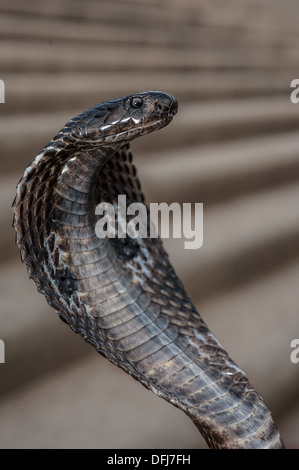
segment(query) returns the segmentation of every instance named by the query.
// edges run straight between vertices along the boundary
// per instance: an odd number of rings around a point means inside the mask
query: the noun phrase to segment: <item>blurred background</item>
[[[179,100],[179,113],[168,128],[132,143],[135,161],[148,202],[204,202],[204,244],[200,250],[184,250],[182,240],[164,241],[172,262],[202,316],[232,357],[247,374],[270,408],[288,447],[299,448],[299,365],[290,362],[291,340],[299,337],[298,313],[299,247],[299,106],[290,102],[290,82],[299,76],[299,3],[294,0],[129,0],[27,0],[0,0],[0,77],[6,84],[6,104],[0,104],[1,193],[0,338],[5,341],[6,363],[0,365],[0,448],[206,448],[205,444],[194,425],[183,413],[154,395],[99,355],[61,322],[28,278],[14,243],[11,206],[16,185],[26,166],[67,121],[80,112],[105,100],[149,89],[163,90],[173,94]]]

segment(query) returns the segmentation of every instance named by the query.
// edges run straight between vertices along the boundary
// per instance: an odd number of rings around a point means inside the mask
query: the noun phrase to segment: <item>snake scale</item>
[[[71,119],[65,126],[44,148],[27,168],[17,187],[17,192],[13,207],[17,243],[30,278],[34,280],[38,290],[56,311],[61,319],[101,354],[156,394],[184,411],[193,421],[211,448],[285,448],[268,409],[243,372],[229,357],[194,307],[169,261],[160,239],[147,237],[97,238],[94,227],[99,218],[95,213],[95,207],[101,201],[109,202],[116,208],[118,195],[126,195],[127,204],[145,201],[132,159],[129,141],[166,126],[177,112],[178,106],[176,99],[169,94],[157,91],[148,91],[101,103]]]

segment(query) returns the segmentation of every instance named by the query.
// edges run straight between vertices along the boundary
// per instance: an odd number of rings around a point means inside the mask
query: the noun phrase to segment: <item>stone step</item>
[[[117,44],[124,43],[130,45],[138,44],[165,45],[169,47],[188,47],[196,45],[218,47],[224,45],[237,45],[276,48],[292,47],[299,35],[295,32],[291,35],[286,35],[276,31],[254,30],[243,30],[241,33],[224,27],[217,28],[216,31],[212,28],[203,24],[196,26],[183,21],[175,26],[171,24],[165,25],[164,23],[135,21],[128,29],[124,23],[112,24],[103,23],[100,17],[96,23],[91,18],[83,22],[81,18],[71,18],[47,16],[40,16],[37,21],[36,15],[20,15],[16,12],[2,13],[0,19],[0,38],[5,39],[20,39],[24,40],[33,39],[42,41],[47,40],[54,42],[58,40],[71,41],[73,45],[81,42],[111,44]]]
[[[33,315],[34,294],[26,280],[28,291],[22,285],[14,291],[15,309],[10,305],[11,312],[3,310],[11,324],[11,336],[1,334],[7,347],[7,363],[1,366],[1,384],[13,379],[6,371],[13,368],[9,348],[19,348],[19,357],[13,377],[22,371],[27,360],[32,369],[41,369],[43,374],[34,380],[29,374],[28,382],[1,397],[0,418],[5,433],[1,433],[0,448],[179,448],[206,447],[196,429],[184,414],[146,390],[124,373],[99,356],[79,338],[74,336],[62,322],[55,320],[55,327],[48,329],[47,324],[39,319],[46,313],[38,307]],[[206,302],[196,302],[198,308],[214,332],[236,362],[243,368],[270,408],[279,427],[283,412],[297,394],[298,370],[291,362],[289,345],[297,326],[297,298],[299,267],[297,262],[265,278],[256,280],[240,289],[221,295],[217,294]],[[75,337],[77,350],[82,350],[82,358],[75,357],[72,363],[64,364],[64,358],[68,351],[71,336]],[[57,361],[57,368],[47,375],[46,349]],[[13,284],[20,286],[13,275],[4,287],[6,297]],[[56,340],[59,330],[63,330],[65,344]],[[285,433],[286,445],[294,445],[294,440]],[[48,311],[47,322],[51,323],[56,314]],[[36,354],[29,362],[30,350],[37,348]],[[32,334],[26,337],[26,329]],[[37,335],[38,323],[41,329]]]
[[[284,1],[281,8],[273,7],[273,2],[264,5],[260,3],[242,5],[236,1],[228,3],[225,9],[219,0],[211,2],[204,0],[196,2],[177,1],[169,3],[143,2],[140,8],[140,2],[116,2],[102,1],[100,7],[98,2],[94,0],[88,1],[88,7],[86,7],[87,2],[83,0],[74,2],[70,0],[52,0],[51,3],[36,0],[26,3],[19,0],[13,0],[0,6],[1,12],[15,12],[39,17],[43,15],[56,18],[66,17],[92,21],[100,21],[107,24],[129,24],[144,23],[144,16],[148,22],[154,24],[161,24],[165,26],[185,23],[196,26],[204,24],[216,28],[231,28],[236,30],[243,29],[262,30],[289,32],[298,32],[296,22],[299,16],[298,7],[292,3]]]
[[[153,72],[123,72],[121,82],[118,76],[110,73],[75,73],[53,74],[47,77],[41,73],[33,74],[2,74],[1,78],[5,81],[6,100],[5,107],[0,108],[5,115],[14,114],[56,111],[62,111],[76,106],[83,109],[105,100],[144,90],[159,89],[169,91],[178,99],[179,103],[205,101],[230,100],[260,96],[268,96],[283,95],[288,99],[290,95],[290,84],[296,74],[295,71],[286,71],[282,70],[277,73],[262,71],[258,72],[246,71],[222,71],[216,74],[208,71],[181,74],[180,72],[170,74],[166,72],[157,74]]]
[[[162,24],[164,27],[170,24],[181,24],[185,22],[190,25],[199,23],[199,12],[206,6],[190,8],[181,8],[181,3],[177,2],[171,9],[168,4],[153,4],[150,2],[121,2],[117,1],[112,4],[107,0],[102,1],[100,5],[97,1],[93,0],[87,2],[83,0],[74,2],[71,0],[65,0],[61,2],[54,0],[50,3],[34,0],[30,3],[26,4],[22,4],[19,0],[13,0],[8,4],[0,5],[0,11],[4,12],[8,12],[39,17],[44,16],[58,18],[80,19],[82,21],[95,21],[107,24],[124,24],[133,25],[137,22],[143,25],[145,16],[147,21],[153,24]]]
[[[70,363],[76,360],[87,352],[83,345],[78,344],[78,339],[69,328],[64,328],[64,324],[59,320],[54,310],[50,309],[43,296],[37,293],[34,282],[29,279],[25,268],[20,261],[11,261],[3,266],[0,275],[1,308],[0,337],[5,343],[5,358],[6,362],[0,370],[1,379],[0,384],[0,394],[10,392],[29,382],[35,378],[54,371],[61,366],[59,362],[65,367]]]
[[[203,246],[199,249],[184,249],[184,239],[164,239],[164,245],[170,256],[171,261],[192,297],[197,295],[202,299],[221,291],[246,282],[282,266],[299,257],[298,239],[299,235],[299,210],[298,206],[299,194],[298,182],[287,186],[271,189],[224,202],[216,205],[204,204],[203,229]],[[180,220],[175,217],[175,224],[180,225]]]
[[[295,25],[298,19],[299,11],[297,3],[291,0],[286,2],[279,2],[267,1],[262,4],[257,0],[253,2],[249,1],[241,3],[235,0],[226,2],[224,9],[222,0],[216,0],[209,2],[203,0],[202,11],[202,15],[206,24],[214,28],[224,27],[238,31],[239,27],[245,30],[265,31],[282,32],[286,34],[299,32]]]
[[[2,39],[0,53],[1,69],[2,73],[12,72],[17,73],[24,72],[42,72],[46,73],[65,72],[110,71],[110,73],[139,70],[144,71],[182,71],[217,70],[227,69],[236,70],[241,69],[272,70],[273,73],[284,68],[294,68],[297,64],[297,55],[296,43],[289,46],[282,51],[278,48],[272,49],[254,46],[246,47],[241,45],[229,46],[220,46],[216,48],[212,46],[195,46],[184,49],[173,49],[166,46],[144,46],[121,44],[116,46],[108,44],[79,43],[74,47],[72,43],[57,40],[53,43],[47,40],[40,41],[28,40],[24,41],[18,40]]]
[[[299,180],[299,136],[297,131],[280,134],[248,138],[225,142],[218,142],[214,144],[200,145],[183,149],[180,148],[169,152],[156,152],[152,155],[146,153],[139,156],[137,152],[134,159],[142,185],[143,190],[149,201],[162,202],[204,202],[209,204],[222,202],[227,199],[236,198],[243,194],[281,186]]]
[[[177,116],[170,125],[154,136],[148,135],[132,143],[138,152],[148,148],[155,150],[155,144],[158,149],[168,149],[181,147],[186,148],[193,145],[237,139],[248,137],[255,137],[259,135],[269,135],[281,132],[294,130],[298,128],[298,108],[290,101],[289,97],[257,97],[249,99],[227,100],[219,100],[214,102],[198,103],[182,103]]]
[[[34,381],[1,399],[0,419],[4,430],[0,436],[0,449],[23,448],[66,448],[133,449],[207,448],[203,439],[191,421],[184,413],[147,390],[126,374],[83,344],[88,350],[88,354],[75,362],[46,376]],[[0,364],[0,373],[8,364]]]
[[[158,150],[169,150],[211,142],[221,141],[265,134],[270,134],[297,129],[298,123],[298,108],[286,97],[273,97],[253,98],[249,100],[227,100],[204,103],[182,103],[178,114],[170,126],[154,135],[147,135],[133,143],[132,147],[138,155],[151,149],[152,154]],[[0,130],[0,148],[1,154],[6,156],[2,166],[2,175],[20,171],[20,177],[25,168],[68,120],[83,110],[80,106],[64,111],[30,114],[13,115],[5,114],[5,104],[2,109],[4,118]],[[94,101],[89,105],[95,105]]]

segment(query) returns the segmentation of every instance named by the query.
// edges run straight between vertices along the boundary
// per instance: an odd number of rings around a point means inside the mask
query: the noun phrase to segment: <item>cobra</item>
[[[148,91],[101,103],[71,119],[59,133],[49,142],[26,170],[18,185],[14,205],[14,226],[17,233],[17,243],[30,277],[61,319],[101,354],[156,394],[182,410],[192,419],[211,448],[283,448],[284,444],[268,409],[243,372],[230,358],[194,307],[172,266],[159,238],[98,238],[95,233],[96,216],[94,207],[102,201],[110,202],[116,209],[118,194],[124,194],[128,205],[134,202],[145,202],[130,150],[130,141],[136,138],[162,128],[170,123],[178,108],[177,100],[169,94],[158,91]]]

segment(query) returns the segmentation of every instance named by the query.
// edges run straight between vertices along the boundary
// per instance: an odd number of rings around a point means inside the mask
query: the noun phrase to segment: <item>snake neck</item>
[[[77,227],[85,225],[94,219],[95,204],[99,201],[101,190],[99,186],[99,176],[100,170],[104,167],[111,157],[117,150],[111,147],[104,147],[100,150],[98,149],[89,151],[81,152],[69,157],[65,162],[61,162],[56,177],[55,183],[53,189],[55,212],[61,224]],[[88,216],[88,220],[84,220]]]
[[[74,289],[74,283],[67,265],[69,252],[79,252],[77,258],[83,258],[82,252],[87,241],[91,236],[95,219],[94,210],[98,192],[96,183],[100,170],[116,151],[116,147],[109,147],[79,152],[74,152],[72,147],[65,143],[61,137],[55,138],[37,155],[35,159],[27,168],[17,187],[17,193],[13,204],[14,210],[14,226],[17,232],[16,241],[20,249],[21,259],[26,265],[29,276],[35,281],[38,291],[44,294],[52,307],[66,315],[70,303],[74,306],[73,297],[69,297]],[[78,308],[78,298],[75,306]],[[53,297],[53,290],[57,294]],[[65,246],[66,252],[62,251]]]

